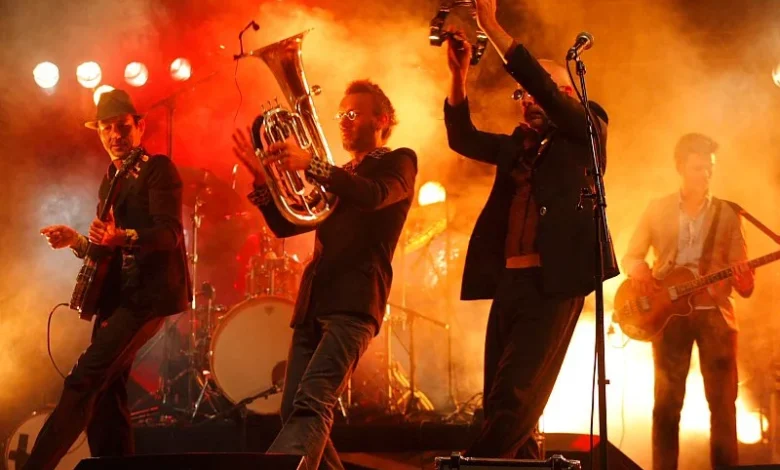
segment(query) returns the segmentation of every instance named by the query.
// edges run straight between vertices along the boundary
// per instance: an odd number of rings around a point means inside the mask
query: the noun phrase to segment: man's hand
[[[484,30],[497,22],[496,17],[496,0],[475,0],[476,6],[476,10],[477,22],[481,29]]]
[[[293,171],[305,170],[309,168],[312,158],[310,151],[301,149],[299,145],[291,140],[283,142],[278,142],[271,145],[268,150],[270,159],[276,159],[284,170]]]
[[[124,244],[126,235],[124,230],[117,229],[113,216],[113,212],[109,212],[109,217],[105,222],[100,220],[99,218],[95,218],[92,223],[89,230],[89,239],[92,243],[109,247],[116,247]]]
[[[460,29],[452,26],[448,26],[443,30],[451,35],[446,39],[447,47],[447,56],[449,69],[452,75],[453,79],[465,83],[469,68],[472,55],[472,46],[468,41],[464,32]]]
[[[642,262],[635,267],[629,274],[629,276],[634,286],[639,292],[640,295],[650,295],[658,290],[659,288],[657,280],[653,277],[652,272],[646,262]]]
[[[260,161],[256,156],[254,146],[248,137],[251,131],[248,128],[246,135],[241,129],[236,129],[232,136],[234,141],[233,152],[236,157],[250,173],[254,178],[254,186],[261,186],[265,184],[265,176],[262,170]]]
[[[507,64],[507,55],[514,42],[513,38],[499,25],[496,16],[496,0],[475,0],[477,21],[480,28],[488,37],[504,63]]]
[[[733,284],[738,293],[745,295],[753,291],[754,283],[754,270],[750,268],[749,263],[746,261],[733,266],[734,277],[733,280]]]
[[[47,241],[53,249],[70,248],[74,246],[78,240],[79,234],[74,229],[64,225],[51,225],[41,229],[40,233],[46,237]]]

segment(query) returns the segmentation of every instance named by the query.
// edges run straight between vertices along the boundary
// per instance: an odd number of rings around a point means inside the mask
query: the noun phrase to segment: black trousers
[[[738,447],[736,427],[736,401],[738,393],[737,354],[737,332],[729,327],[718,309],[694,310],[691,315],[684,317],[674,317],[653,344],[653,351],[655,375],[652,441],[654,470],[676,470],[678,465],[679,443],[679,425],[694,341],[697,344],[706,397],[711,414],[710,458],[712,467],[738,465]]]
[[[281,409],[283,427],[270,447],[269,452],[306,456],[306,469],[313,470],[318,468],[343,469],[340,459],[330,439],[330,433],[334,419],[334,411],[351,375],[376,332],[376,324],[370,316],[347,313],[336,313],[327,315],[320,315],[295,327],[289,353]]]
[[[139,348],[159,330],[164,318],[154,316],[148,311],[143,312],[119,306],[108,315],[96,318],[91,342],[65,380],[63,391],[58,404],[42,428],[24,468],[26,470],[45,470],[54,469],[81,432],[86,428],[91,456],[119,456],[133,453],[133,439],[127,402],[126,384],[135,355]]]
[[[543,412],[556,381],[584,303],[584,297],[564,299],[546,297],[542,291],[540,270],[536,268],[523,269],[506,269],[500,282],[490,310],[486,335],[483,402],[485,417],[484,427],[465,454],[477,457],[542,459],[537,442],[533,437],[534,430]]]

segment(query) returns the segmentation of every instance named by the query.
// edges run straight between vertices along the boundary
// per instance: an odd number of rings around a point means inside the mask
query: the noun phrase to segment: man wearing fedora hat
[[[144,154],[120,182],[119,190],[107,221],[94,218],[87,237],[64,225],[54,225],[43,228],[41,232],[54,249],[69,247],[79,257],[84,257],[89,243],[102,245],[116,251],[101,291],[91,342],[65,380],[61,398],[39,435],[23,469],[54,469],[85,427],[92,456],[115,456],[133,453],[133,441],[127,402],[126,382],[136,353],[160,328],[164,317],[186,310],[192,295],[181,221],[182,203],[182,183],[175,165],[164,155]],[[145,127],[144,117],[137,112],[126,91],[115,90],[101,94],[95,119],[84,124],[95,130],[112,161],[100,185],[98,214],[106,197],[111,180],[133,149],[140,147]]]

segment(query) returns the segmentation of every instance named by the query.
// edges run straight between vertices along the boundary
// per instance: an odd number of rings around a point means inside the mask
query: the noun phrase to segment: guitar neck
[[[720,281],[728,279],[734,276],[734,267],[731,266],[722,270],[716,272],[676,286],[677,294],[681,296],[693,293],[693,292],[704,289],[709,286]],[[780,259],[780,251],[778,251],[750,260],[747,264],[753,269],[771,263]]]

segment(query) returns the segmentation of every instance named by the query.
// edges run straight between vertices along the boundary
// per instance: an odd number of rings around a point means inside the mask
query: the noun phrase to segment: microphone
[[[251,20],[250,23],[241,30],[238,36],[239,41],[240,45],[240,53],[234,55],[234,60],[237,60],[244,56],[243,41],[243,34],[251,27],[255,31],[259,31],[259,25],[253,20]]]
[[[593,46],[594,40],[593,36],[590,33],[582,31],[577,37],[573,46],[568,51],[566,59],[568,60],[572,60],[579,56],[582,51],[590,49]]]

